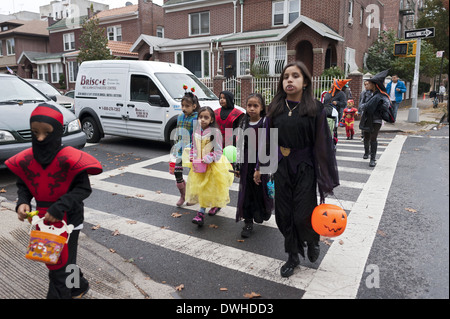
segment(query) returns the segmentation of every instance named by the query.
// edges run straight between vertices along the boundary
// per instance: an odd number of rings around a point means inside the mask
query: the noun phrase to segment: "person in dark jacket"
[[[325,95],[323,100],[323,104],[325,105],[331,104],[339,113],[339,119],[343,118],[342,117],[344,108],[347,106],[347,98],[346,94],[343,90],[345,86],[351,79],[345,79],[341,80],[333,79],[333,83],[331,89]]]
[[[376,164],[377,143],[377,137],[382,124],[381,111],[387,111],[390,104],[389,96],[386,92],[386,89],[384,85],[384,80],[388,73],[388,69],[377,74],[373,78],[366,80],[369,82],[367,88],[373,92],[372,97],[367,102],[360,105],[360,109],[362,110],[362,114],[359,127],[363,131],[364,137],[364,151],[363,159],[368,159],[370,153],[370,161],[369,166],[373,168]]]

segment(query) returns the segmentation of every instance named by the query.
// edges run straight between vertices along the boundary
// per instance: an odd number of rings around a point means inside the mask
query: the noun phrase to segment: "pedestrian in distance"
[[[258,137],[260,133],[265,132],[264,128],[266,107],[264,99],[262,95],[258,93],[253,93],[248,96],[246,103],[246,113],[241,120],[239,126],[239,132],[237,138],[237,163],[235,167],[235,175],[240,178],[239,185],[239,191],[236,214],[236,222],[244,218],[244,226],[241,233],[241,237],[245,238],[249,238],[253,231],[253,222],[261,223],[270,219],[273,207],[273,201],[268,194],[267,184],[269,181],[269,175],[265,174],[261,175],[259,169],[257,169],[258,143]]]
[[[231,134],[226,135],[226,129],[229,128],[234,129],[238,127],[240,121],[243,117],[244,113],[235,107],[234,100],[234,96],[232,92],[226,90],[219,93],[219,104],[222,106],[214,111],[216,124],[220,131],[222,135],[222,147],[224,148],[229,145],[236,145],[235,137]],[[221,207],[212,207],[208,213],[210,215],[215,215],[220,211]]]
[[[185,165],[191,168],[186,185],[186,200],[190,203],[199,203],[200,208],[192,222],[201,227],[204,223],[205,212],[207,207],[223,207],[230,202],[229,189],[233,182],[234,178],[232,171],[232,166],[223,154],[222,145],[222,138],[220,132],[215,126],[215,118],[214,111],[209,107],[201,107],[198,112],[198,124],[194,131],[192,141],[192,147],[190,151],[190,162]],[[215,214],[208,214],[212,216]]]
[[[338,119],[342,119],[343,111],[347,104],[347,96],[343,90],[345,86],[351,79],[346,79],[340,80],[334,79],[330,90],[324,96],[323,100],[323,104],[331,104],[338,111],[339,115]],[[343,126],[343,123],[338,125]]]
[[[267,128],[278,130],[279,161],[277,170],[274,174],[275,194],[275,216],[277,225],[284,237],[284,248],[288,256],[288,260],[280,269],[281,276],[290,277],[300,262],[298,253],[305,258],[305,246],[309,261],[314,262],[318,259],[320,251],[319,241],[320,237],[313,229],[311,223],[311,216],[314,209],[317,205],[317,198],[316,189],[318,188],[320,196],[320,203],[324,203],[325,197],[333,193],[333,189],[339,185],[339,180],[336,159],[330,130],[327,123],[327,112],[321,103],[313,98],[312,79],[307,67],[301,61],[296,61],[285,66],[279,80],[276,94],[269,106],[266,120]]]
[[[357,110],[354,106],[354,101],[350,99],[350,100],[347,101],[347,107],[344,109],[343,114],[343,119],[346,131],[347,139],[348,140],[353,139],[354,133],[354,125],[355,117],[357,114]]]
[[[93,175],[102,173],[102,166],[95,158],[84,152],[71,147],[62,145],[63,125],[63,115],[55,106],[45,103],[41,103],[31,112],[30,123],[32,138],[32,146],[7,160],[5,164],[17,176],[18,198],[16,209],[19,220],[23,221],[31,210],[31,199],[35,198],[39,218],[44,218],[44,223],[59,228],[63,227],[63,221],[74,226],[68,242],[64,245],[59,258],[56,264],[45,264],[49,270],[49,286],[47,294],[47,299],[63,299],[80,298],[89,290],[89,283],[79,270],[79,286],[71,288],[67,285],[68,276],[73,272],[65,269],[70,265],[79,269],[76,265],[79,233],[83,226],[84,214],[83,201],[92,193],[88,173]],[[68,237],[67,231],[60,236]]]
[[[388,69],[377,74],[373,77],[367,80],[368,82],[368,89],[372,91],[373,95],[367,102],[360,105],[360,109],[362,110],[362,114],[359,126],[364,135],[364,152],[363,159],[368,159],[370,154],[370,160],[369,167],[375,167],[376,163],[377,143],[377,137],[382,124],[381,112],[387,111],[390,105],[390,98],[386,91],[384,84],[385,77],[387,77]]]
[[[183,175],[182,157],[184,149],[191,147],[191,140],[195,121],[197,121],[197,117],[200,106],[197,96],[194,93],[195,89],[191,87],[191,91],[186,91],[181,101],[182,112],[177,119],[176,136],[178,137],[177,142],[177,146],[174,150],[175,152],[174,156],[176,159],[174,169],[174,173],[176,181],[176,185],[180,193],[180,197],[176,204],[179,207],[183,205],[185,201],[186,184]],[[182,87],[187,90],[187,86]],[[186,206],[191,206],[188,202]]]
[[[391,81],[387,84],[386,89],[387,94],[388,94],[393,106],[393,111],[394,119],[396,120],[398,108],[403,99],[403,95],[407,90],[405,85],[403,81],[399,80],[398,74],[394,74],[392,77]]]
[[[365,103],[370,99],[373,94],[373,93],[370,89],[369,91],[369,86],[370,82],[366,80],[364,82],[364,91],[362,91],[360,95],[358,107],[358,112],[361,119],[362,115],[362,112],[361,105]],[[365,139],[364,138],[363,132],[361,129],[361,140]]]

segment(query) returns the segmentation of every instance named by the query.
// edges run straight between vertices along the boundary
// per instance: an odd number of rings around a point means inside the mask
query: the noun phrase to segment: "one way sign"
[[[425,38],[427,38],[434,37],[435,33],[435,28],[433,27],[429,27],[431,28],[424,28],[420,29],[410,30],[405,31],[405,39]]]

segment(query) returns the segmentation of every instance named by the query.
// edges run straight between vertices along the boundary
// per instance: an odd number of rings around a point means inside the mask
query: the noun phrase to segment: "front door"
[[[224,66],[225,72],[224,70],[224,75],[226,78],[235,77],[237,76],[236,69],[237,60],[236,57],[236,50],[232,50],[234,51],[224,51]]]

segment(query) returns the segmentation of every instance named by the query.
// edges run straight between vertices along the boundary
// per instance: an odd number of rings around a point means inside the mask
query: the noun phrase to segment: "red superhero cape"
[[[220,114],[221,108],[214,110],[215,115],[215,119],[220,130],[223,138],[223,147],[232,144],[232,136],[229,136],[226,141],[225,138],[225,129],[228,128],[233,128],[233,123],[243,112],[239,110],[236,108],[233,109],[225,120],[221,120]]]
[[[63,195],[66,194],[74,178],[83,171],[87,170],[88,174],[96,175],[102,173],[102,167],[98,160],[92,156],[84,152],[69,146],[60,150],[50,164],[44,169],[34,158],[32,148],[27,149],[8,159],[5,163],[8,168],[24,182],[35,199],[37,203],[38,216],[41,218],[45,216],[47,209]],[[58,263],[54,265],[46,265],[51,270],[58,269],[66,265],[68,257],[67,243],[64,247],[60,257]],[[63,226],[62,222],[48,223],[45,224],[51,224],[59,228]],[[65,211],[64,219],[67,223],[67,214]],[[63,233],[61,236],[68,237],[67,233]]]

